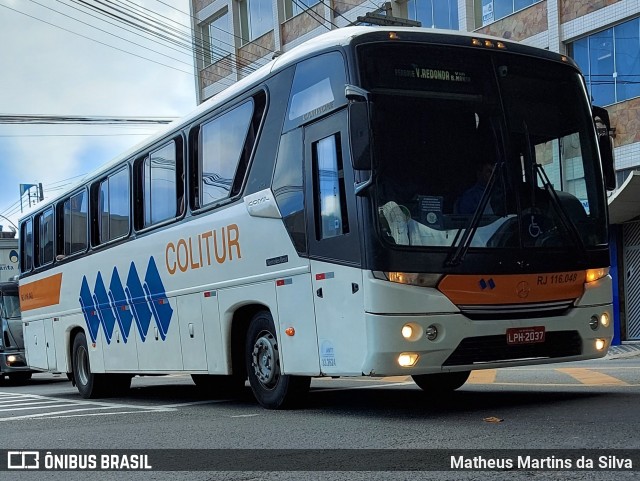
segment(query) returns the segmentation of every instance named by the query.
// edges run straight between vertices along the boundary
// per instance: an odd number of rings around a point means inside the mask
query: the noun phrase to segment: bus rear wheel
[[[246,363],[249,382],[253,393],[259,404],[268,409],[281,409],[293,407],[300,402],[309,390],[310,382],[310,377],[285,375],[281,373],[281,367],[278,342],[274,322],[270,313],[265,310],[256,314],[252,319],[249,325],[246,341]]]
[[[92,373],[91,370],[86,338],[85,334],[81,332],[75,336],[72,349],[73,375],[76,387],[83,398],[95,398],[103,396],[106,390],[105,375]]]
[[[442,394],[451,392],[459,388],[466,382],[470,375],[470,371],[463,371],[459,372],[453,372],[418,375],[413,375],[412,377],[415,383],[422,389],[427,392],[435,394]]]

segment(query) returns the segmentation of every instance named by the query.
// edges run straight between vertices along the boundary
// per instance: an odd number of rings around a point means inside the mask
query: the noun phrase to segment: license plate
[[[545,341],[545,326],[533,326],[535,327],[513,328],[507,329],[506,334],[507,344],[511,345],[518,344],[526,344],[541,343]]]

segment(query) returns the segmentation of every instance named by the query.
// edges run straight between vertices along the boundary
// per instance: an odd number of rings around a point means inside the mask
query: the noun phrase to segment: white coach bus
[[[473,370],[604,357],[612,337],[612,293],[609,266],[606,191],[615,180],[606,112],[590,106],[583,79],[573,60],[553,53],[487,37],[429,30],[356,27],[332,31],[278,57],[269,64],[200,106],[195,112],[114,161],[20,221],[20,293],[28,361],[32,368],[68,373],[84,398],[102,397],[129,387],[133,375],[187,372],[197,382],[222,391],[249,384],[258,402],[268,408],[287,407],[307,393],[311,377],[411,375],[420,388],[434,393],[459,388]],[[605,127],[596,129],[594,111]]]

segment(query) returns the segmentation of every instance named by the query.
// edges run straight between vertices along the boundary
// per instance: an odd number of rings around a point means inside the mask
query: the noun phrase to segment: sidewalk
[[[619,345],[611,346],[605,359],[620,359],[632,357],[640,356],[640,342],[632,342],[630,343],[626,343]]]

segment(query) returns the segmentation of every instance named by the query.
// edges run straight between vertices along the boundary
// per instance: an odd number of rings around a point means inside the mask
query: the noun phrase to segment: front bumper
[[[366,314],[367,343],[368,349],[362,371],[364,375],[381,376],[413,375],[494,368],[593,359],[606,356],[613,334],[612,322],[608,327],[599,326],[594,331],[589,324],[591,317],[606,312],[613,319],[612,304],[574,308],[562,315],[539,318],[529,318],[513,320],[472,320],[460,313],[420,315],[388,315]],[[544,326],[546,338],[543,343],[511,345],[507,343],[506,329]],[[398,360],[401,354],[417,355],[417,361],[410,367],[400,367]],[[402,337],[402,327],[408,324],[412,325],[414,334],[409,340]],[[438,334],[434,340],[427,339],[426,334],[428,326],[434,326]],[[604,348],[596,349],[596,340],[604,340]]]
[[[16,372],[30,372],[31,370],[27,364],[24,351],[9,351],[7,352],[0,352],[0,374],[4,375]]]

